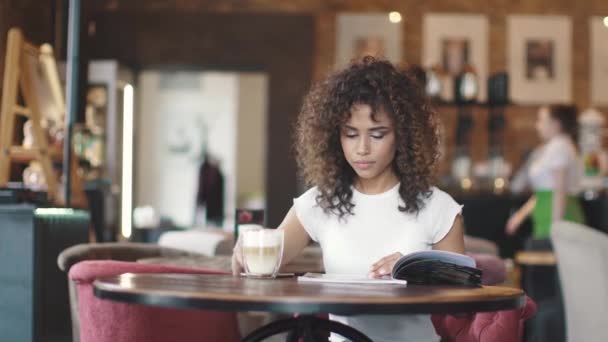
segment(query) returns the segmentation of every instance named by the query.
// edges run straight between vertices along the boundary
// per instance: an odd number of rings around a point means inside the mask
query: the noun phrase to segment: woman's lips
[[[373,166],[374,162],[372,161],[355,161],[353,164],[355,165],[357,169],[365,170],[370,168]]]

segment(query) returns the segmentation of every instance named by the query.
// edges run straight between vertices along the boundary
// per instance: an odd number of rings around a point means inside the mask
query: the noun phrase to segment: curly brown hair
[[[399,193],[405,205],[397,207],[400,211],[417,214],[424,206],[424,200],[431,196],[431,187],[434,180],[439,151],[438,147],[439,141],[436,114],[431,108],[422,86],[418,80],[406,70],[400,70],[387,61],[368,56],[353,62],[344,69],[330,75],[323,81],[315,85],[306,96],[295,127],[295,146],[296,158],[300,171],[309,185],[316,185],[320,194],[316,198],[317,203],[326,213],[333,212],[341,218],[348,214],[352,216],[354,205],[352,201],[353,192],[351,187],[357,175],[345,158],[340,141],[340,127],[350,118],[350,110],[354,103],[368,104],[372,110],[372,119],[379,110],[383,110],[392,118],[395,127],[396,145],[396,154],[392,165],[397,176],[400,180]]]

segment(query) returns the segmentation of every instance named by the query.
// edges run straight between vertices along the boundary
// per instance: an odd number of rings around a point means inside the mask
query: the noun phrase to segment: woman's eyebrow
[[[373,127],[368,130],[370,131],[381,131],[388,130],[391,128],[384,126],[376,126],[378,127]]]
[[[381,131],[390,130],[390,127],[384,126],[377,126],[369,129],[367,130],[370,131]],[[343,129],[349,130],[358,131],[358,129],[354,127],[345,124],[341,127],[343,127]]]

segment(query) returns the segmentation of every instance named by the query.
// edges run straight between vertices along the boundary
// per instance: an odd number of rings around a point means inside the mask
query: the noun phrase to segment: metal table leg
[[[322,333],[335,333],[354,342],[373,342],[370,338],[357,330],[341,323],[308,315],[301,315],[303,316],[276,321],[259,328],[251,333],[242,340],[244,342],[257,342],[281,333],[288,332],[287,342],[295,342],[301,339],[304,342],[315,342],[322,341]]]

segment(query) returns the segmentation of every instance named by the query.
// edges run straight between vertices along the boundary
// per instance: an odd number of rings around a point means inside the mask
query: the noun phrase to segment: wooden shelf
[[[11,146],[10,149],[11,161],[18,163],[28,163],[35,160],[39,160],[39,153],[38,149],[29,148],[25,148],[20,146]],[[62,159],[63,153],[61,149],[57,147],[50,147],[48,152],[51,160],[55,161],[59,161]]]
[[[517,264],[529,266],[552,266],[556,265],[557,261],[555,256],[553,252],[549,251],[521,251],[516,253],[515,257],[515,261]]]

